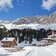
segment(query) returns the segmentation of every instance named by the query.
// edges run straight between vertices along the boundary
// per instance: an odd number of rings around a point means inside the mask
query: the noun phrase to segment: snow
[[[19,56],[48,56],[46,55],[51,56],[56,56],[56,48],[52,48],[55,47],[56,47],[56,44],[51,45],[53,46],[40,47],[35,46],[37,47],[34,46],[29,46],[22,48],[26,50],[21,52],[20,50],[18,53],[14,53],[10,56],[16,56],[14,55]]]
[[[31,46],[33,44],[40,45],[41,43],[35,39],[34,38],[31,44],[30,45],[28,40],[26,44],[25,41],[24,41],[20,43],[18,43],[18,38],[17,40],[17,46],[15,47],[20,47]]]
[[[3,24],[8,30],[13,29],[22,29],[27,28],[28,29],[29,28],[34,29],[38,30],[36,29],[41,29],[42,28],[46,29],[46,30],[50,28],[50,29],[55,30],[56,30],[56,23],[50,24],[41,24],[35,23],[25,24],[21,24],[17,25],[12,23],[3,23]]]
[[[39,44],[43,44],[40,42],[39,42],[35,39],[33,39],[32,44],[31,43],[30,45],[28,40],[26,44],[25,45],[25,41],[20,43],[17,42],[17,46],[14,47],[16,48],[23,47],[23,49],[19,51],[15,52],[11,52],[7,50],[8,48],[3,48],[0,46],[0,56],[2,56],[3,53],[5,56],[8,56],[4,54],[8,54],[10,56],[56,56],[56,43],[53,44],[48,46],[42,46],[38,47]],[[49,28],[53,30],[56,29],[55,25],[56,27],[56,23],[52,24],[27,24],[15,25],[11,23],[9,24],[3,24],[7,27],[6,28],[10,30],[11,29],[15,29],[13,28],[18,29],[30,28],[33,29],[38,29],[42,28],[49,29]],[[6,39],[5,37],[2,41],[12,41],[14,38],[7,38],[7,40]],[[33,44],[36,44],[38,46],[29,46]],[[13,49],[11,48],[9,48],[9,49]],[[50,39],[49,37],[48,39]],[[44,40],[43,42],[45,42]],[[0,44],[1,46],[1,42]],[[56,39],[55,38],[55,40],[56,40]]]
[[[2,54],[9,53],[7,51],[2,48],[0,48],[0,54]]]
[[[9,56],[56,56],[56,43],[53,44],[48,46],[43,46],[45,47],[41,46],[43,47],[33,46],[25,46],[22,50],[15,52],[10,52],[5,49],[9,49],[7,48],[0,48],[0,54],[4,54],[5,56],[5,54],[9,54]],[[8,48],[11,49],[13,48]],[[7,56],[8,55],[6,55],[6,56]]]
[[[5,38],[4,37],[2,41],[13,41],[15,38],[10,37],[12,38],[7,37],[7,39]]]
[[[0,28],[3,28],[4,26],[4,25],[0,23]]]
[[[15,27],[15,25],[11,23],[7,24],[2,24],[9,30],[16,28]]]
[[[16,25],[15,29],[22,29],[27,28],[28,29],[29,28],[34,29],[38,30],[36,29],[41,29],[42,28],[46,29],[46,30],[50,28],[50,29],[55,30],[56,30],[56,23],[50,24],[40,24],[36,23],[32,23],[30,24],[24,24]]]
[[[53,48],[55,46],[56,47],[55,45],[53,46],[54,45],[50,46],[42,47],[33,46],[29,46],[22,48],[26,50],[23,51],[15,52],[10,55],[11,56],[48,56],[46,55],[51,56],[56,56],[56,48]]]
[[[14,28],[17,29],[21,29],[28,28],[26,29],[30,28],[33,29],[37,29],[36,25],[37,26],[40,24],[20,24],[22,25],[18,25]]]

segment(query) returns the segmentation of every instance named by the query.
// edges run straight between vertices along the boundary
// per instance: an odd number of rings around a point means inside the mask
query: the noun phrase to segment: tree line
[[[13,29],[6,31],[7,29],[5,27],[2,29],[0,29],[0,40],[1,40],[5,37],[15,37],[16,41],[18,37],[18,43],[20,43],[24,41],[25,41],[26,44],[28,40],[31,45],[33,38],[37,40],[38,41],[42,40],[43,38],[47,38],[48,37],[48,33],[52,31],[51,29],[45,30],[44,28],[38,29],[40,30],[30,29],[23,29],[21,30],[17,29]]]

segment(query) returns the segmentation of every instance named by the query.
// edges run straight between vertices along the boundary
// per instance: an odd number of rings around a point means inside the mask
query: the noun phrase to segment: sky
[[[38,16],[42,15],[44,16],[45,15],[49,15],[55,12],[56,10],[56,0],[0,0],[0,20],[7,20],[11,21],[17,19],[21,17],[28,16],[35,16],[40,15]]]

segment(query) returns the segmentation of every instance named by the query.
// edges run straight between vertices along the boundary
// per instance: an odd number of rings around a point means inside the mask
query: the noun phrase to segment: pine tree
[[[32,35],[30,35],[29,40],[29,44],[33,43],[32,42]]]

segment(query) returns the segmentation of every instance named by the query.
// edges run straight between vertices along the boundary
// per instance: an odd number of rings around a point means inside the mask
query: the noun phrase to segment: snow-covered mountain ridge
[[[10,23],[8,24],[3,24],[8,30],[13,29],[26,29],[24,28],[28,29],[28,28],[32,29],[36,29],[37,30],[42,28],[46,29],[46,30],[50,28],[50,29],[55,30],[56,30],[56,23],[50,24],[33,24],[35,23],[27,24],[22,24],[18,25]]]
[[[18,18],[12,21],[0,20],[0,23],[9,24],[7,23],[12,23],[17,25],[21,24],[25,24],[36,23],[43,24],[47,24],[56,23],[56,12],[52,13],[51,15],[47,16],[27,16]]]
[[[51,15],[47,16],[28,16],[22,17],[11,22],[14,24],[18,24],[16,25],[21,24],[27,24],[34,23],[43,24],[47,24],[56,23],[56,12],[52,13]]]
[[[28,16],[22,17],[12,21],[8,21],[0,20],[0,25],[4,25],[7,29],[16,29],[14,28],[19,29],[29,28],[34,29],[45,28],[46,29],[51,28],[52,29],[56,29],[56,12],[48,16]]]

